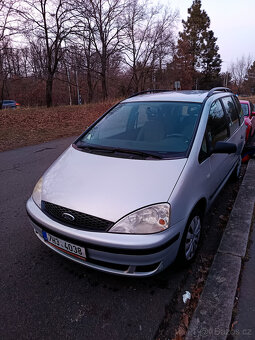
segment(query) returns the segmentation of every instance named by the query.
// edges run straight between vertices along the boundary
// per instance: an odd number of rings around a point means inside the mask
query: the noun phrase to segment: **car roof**
[[[138,94],[134,96],[132,96],[124,100],[123,102],[130,102],[151,101],[168,101],[189,102],[193,102],[202,103],[206,97],[208,93],[208,91],[193,90],[189,90],[185,91],[166,91],[158,92],[150,93],[152,92]]]
[[[148,101],[153,102],[163,101],[168,102],[166,101],[177,102],[184,102],[203,103],[205,100],[213,95],[219,95],[219,96],[229,94],[233,95],[232,91],[227,88],[214,88],[210,90],[185,90],[181,91],[159,90],[150,90],[141,92],[133,95],[126,99],[122,101],[122,103],[139,102],[144,102]]]

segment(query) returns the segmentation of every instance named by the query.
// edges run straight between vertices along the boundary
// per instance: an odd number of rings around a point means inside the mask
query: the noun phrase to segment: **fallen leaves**
[[[181,318],[178,327],[176,331],[175,336],[172,340],[184,340],[186,333],[188,329],[191,318],[196,307],[200,297],[202,293],[205,282],[213,257],[209,256],[205,256],[199,255],[200,265],[196,274],[197,279],[195,285],[190,288],[192,288],[191,293],[191,299],[187,300],[186,304],[181,312],[182,312]],[[189,271],[190,274],[193,273]]]
[[[116,100],[113,100],[101,103],[88,104],[77,106],[61,106],[49,108],[44,107],[24,108],[13,110],[0,110],[0,151],[3,151],[29,145],[37,144],[59,138],[80,134],[91,124],[116,102]]]

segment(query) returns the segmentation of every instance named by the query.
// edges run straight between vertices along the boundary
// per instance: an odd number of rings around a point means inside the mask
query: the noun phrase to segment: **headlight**
[[[37,206],[41,208],[41,197],[42,185],[42,181],[43,181],[42,177],[41,177],[35,186],[34,191],[33,189],[32,197],[34,201],[37,205]]]
[[[170,213],[170,205],[167,203],[163,203],[161,204],[156,204],[136,211],[128,215],[115,224],[109,231],[113,233],[121,233],[144,234],[149,234],[161,232],[169,227]]]

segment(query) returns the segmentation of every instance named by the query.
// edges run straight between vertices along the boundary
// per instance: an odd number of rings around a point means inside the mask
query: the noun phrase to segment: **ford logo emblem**
[[[63,213],[62,216],[64,219],[70,222],[74,221],[75,219],[76,218],[72,215],[68,213]]]

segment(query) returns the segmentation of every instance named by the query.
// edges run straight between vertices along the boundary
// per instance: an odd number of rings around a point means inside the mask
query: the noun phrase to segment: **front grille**
[[[48,202],[42,201],[42,211],[55,220],[65,225],[74,227],[78,229],[86,230],[91,231],[107,231],[114,223],[110,221],[93,216],[83,213],[64,207]],[[73,216],[75,220],[66,219],[63,214],[69,214]]]

